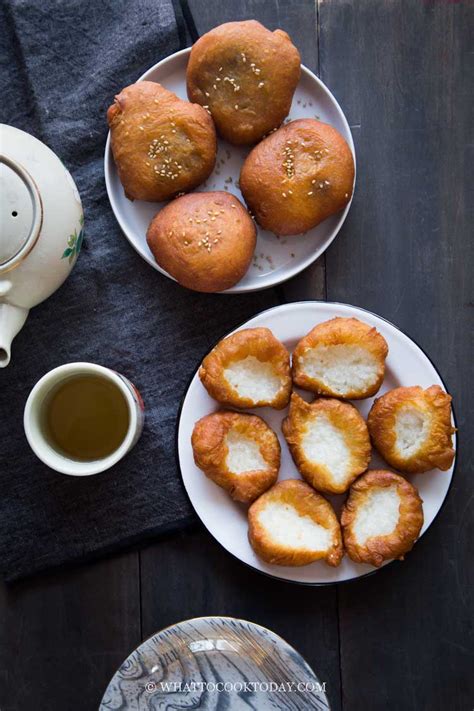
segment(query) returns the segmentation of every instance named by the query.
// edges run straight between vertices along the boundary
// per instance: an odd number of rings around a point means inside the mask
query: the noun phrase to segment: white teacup
[[[122,375],[108,368],[96,364],[84,362],[77,362],[60,366],[45,374],[36,384],[31,391],[26,403],[24,413],[24,428],[27,439],[35,454],[48,466],[61,473],[77,476],[85,476],[95,474],[107,470],[123,458],[137,442],[142,432],[144,421],[144,405],[139,392],[131,382]],[[122,393],[127,403],[129,418],[128,429],[124,438],[118,448],[109,455],[100,459],[83,461],[69,458],[53,447],[45,437],[41,423],[42,410],[46,398],[52,390],[69,378],[84,374],[97,376],[112,381]]]

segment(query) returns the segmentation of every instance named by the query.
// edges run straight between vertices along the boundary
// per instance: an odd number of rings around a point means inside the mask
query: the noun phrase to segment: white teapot
[[[79,193],[70,174],[57,156],[47,146],[31,135],[11,126],[0,124],[0,367],[6,367],[10,360],[11,342],[24,324],[30,308],[47,298],[63,283],[73,267],[80,250],[83,238],[83,212]]]

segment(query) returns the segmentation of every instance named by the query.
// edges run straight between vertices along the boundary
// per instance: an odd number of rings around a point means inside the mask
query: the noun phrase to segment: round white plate
[[[207,393],[196,372],[184,398],[178,425],[178,451],[180,467],[185,487],[196,512],[209,531],[223,547],[243,562],[260,571],[275,577],[306,584],[326,584],[345,581],[360,577],[377,570],[371,566],[353,563],[346,555],[338,568],[332,568],[321,561],[302,567],[285,567],[268,564],[258,558],[248,542],[247,507],[232,500],[227,493],[206,477],[195,465],[191,444],[191,436],[195,422],[205,415],[218,409],[218,405]],[[424,352],[407,336],[390,323],[372,313],[350,305],[321,302],[300,302],[278,306],[261,313],[235,330],[251,327],[268,327],[285,345],[292,352],[297,342],[317,324],[337,316],[357,318],[375,327],[385,338],[389,347],[385,380],[377,395],[399,386],[419,385],[425,388],[436,383],[445,389],[442,379]],[[441,507],[448,492],[455,464],[447,471],[433,470],[428,473],[406,476],[418,488],[423,501],[424,523],[420,536],[428,529]],[[262,417],[279,436],[282,454],[279,479],[301,478],[293,462],[281,431],[281,423],[288,409],[279,411],[269,408],[258,408],[250,411]],[[368,414],[374,398],[352,402],[365,418]],[[369,468],[389,468],[374,450]],[[345,496],[329,497],[338,512]],[[311,399],[311,394],[298,390],[306,400]]]
[[[258,227],[258,236],[254,259],[246,275],[240,282],[224,293],[248,292],[268,288],[291,278],[312,263],[326,250],[342,226],[350,207],[350,202],[344,211],[329,218],[312,230],[301,236],[279,237]],[[158,266],[146,242],[146,231],[152,218],[166,203],[152,203],[140,201],[131,201],[126,198],[116,170],[110,146],[110,133],[106,143],[104,167],[107,192],[115,216],[126,237],[139,254],[153,267],[170,278],[169,274]],[[299,118],[317,118],[335,127],[343,136],[349,145],[355,158],[354,146],[348,122],[336,100],[324,84],[309,70],[302,65],[301,76],[287,121]],[[235,195],[243,202],[241,193],[237,186],[241,167],[250,148],[232,146],[219,139],[216,166],[214,171],[207,181],[196,189],[200,191],[225,190]],[[183,99],[187,99],[186,86],[186,70],[190,49],[188,48],[167,57],[143,74],[139,80],[157,81]]]

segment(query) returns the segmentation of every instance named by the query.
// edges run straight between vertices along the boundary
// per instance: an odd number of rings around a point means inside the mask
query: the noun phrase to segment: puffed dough
[[[194,457],[197,466],[212,480],[227,491],[233,499],[246,503],[253,501],[276,482],[280,464],[280,446],[277,436],[259,416],[227,411],[220,411],[203,417],[195,425],[192,436],[192,442]]]
[[[300,77],[300,54],[285,31],[278,29],[272,32],[254,20],[225,23],[204,34],[192,47],[187,70],[187,90],[189,99],[206,107],[212,115],[221,136],[231,143],[238,145],[256,143],[267,133],[280,125],[289,112],[293,95]]]
[[[304,566],[322,558],[329,566],[337,567],[343,558],[343,550],[340,526],[333,508],[329,502],[305,483],[299,480],[289,479],[276,484],[253,503],[248,511],[249,527],[249,540],[256,554],[266,562],[278,565],[291,566]]]
[[[120,179],[127,197],[132,200],[162,201],[194,188],[206,180],[214,169],[217,146],[215,129],[211,118],[202,107],[182,100],[156,82],[142,81],[124,88],[115,98],[114,104],[108,108],[107,117],[111,133],[111,147]]]
[[[308,231],[332,215],[344,209],[352,196],[354,179],[354,160],[349,146],[340,133],[330,125],[311,119],[299,119],[288,123],[261,141],[248,155],[242,167],[239,182],[241,191],[250,210],[263,228],[279,235],[296,235]]]
[[[212,397],[221,403],[238,408],[248,408],[270,406],[280,410],[288,404],[291,391],[290,358],[288,351],[269,329],[261,327],[240,330],[219,342],[203,361],[199,372],[199,376],[204,386]]]
[[[147,231],[147,243],[157,263],[183,286],[200,292],[218,292],[232,287],[244,276],[251,262],[256,242],[256,230],[254,222],[242,204],[235,196],[223,191],[196,192],[178,197],[159,211],[152,220]]]
[[[455,454],[452,444],[452,435],[455,431],[451,422],[451,397],[436,384],[424,390],[420,386],[400,387],[392,390],[375,400],[368,417],[368,425],[373,444],[388,463],[399,470],[412,473],[420,473],[436,468],[446,471],[451,467]]]
[[[378,567],[386,560],[395,559],[403,559],[405,554],[411,550],[419,535],[423,522],[423,512],[422,501],[416,488],[400,475],[384,470],[370,470],[355,481],[352,485],[342,511],[341,520],[345,550],[354,562],[365,563]]]
[[[370,459],[371,450],[369,434],[365,421],[353,405],[334,399],[319,398],[309,404],[297,394],[292,393],[288,417],[283,421],[282,429],[294,461],[299,471],[307,482],[317,490],[327,493],[337,494],[344,493],[355,479],[367,469]]]
[[[321,395],[327,395],[344,399],[362,399],[374,395],[381,386],[385,372],[385,360],[388,353],[388,346],[382,335],[373,327],[355,318],[345,318],[337,317],[317,325],[298,343],[293,353],[292,372],[295,385]]]

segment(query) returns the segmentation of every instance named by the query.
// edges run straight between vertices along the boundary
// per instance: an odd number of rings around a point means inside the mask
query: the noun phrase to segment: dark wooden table
[[[256,18],[269,27],[286,29],[299,47],[304,64],[316,71],[337,97],[351,125],[357,151],[358,180],[354,204],[343,230],[321,260],[282,289],[284,299],[323,298],[356,304],[381,314],[412,336],[433,359],[454,398],[460,445],[457,470],[447,502],[433,525],[404,563],[395,563],[360,582],[320,588],[301,587],[265,578],[231,558],[201,526],[143,548],[71,570],[56,572],[0,590],[0,707],[2,711],[89,711],[97,708],[103,691],[115,669],[136,645],[155,631],[181,619],[209,614],[235,615],[270,627],[300,650],[326,685],[333,710],[468,711],[474,707],[473,618],[473,468],[472,387],[474,280],[472,225],[474,145],[473,92],[474,8],[470,0],[296,0],[190,0],[189,7],[199,34],[226,20]]]

